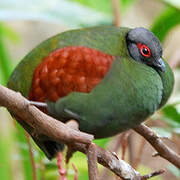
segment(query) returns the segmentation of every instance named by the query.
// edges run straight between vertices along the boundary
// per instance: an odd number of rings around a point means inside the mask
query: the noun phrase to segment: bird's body
[[[94,134],[96,138],[108,137],[136,126],[165,104],[172,90],[174,81],[172,72],[167,63],[164,64],[161,58],[162,54],[162,50],[159,42],[155,36],[147,30],[141,28],[132,30],[128,28],[104,27],[97,27],[78,30],[68,31],[53,37],[41,44],[28,54],[17,67],[9,80],[8,87],[14,90],[19,91],[26,97],[35,101],[47,101],[48,107],[48,113],[52,116],[64,122],[70,119],[74,119],[78,121],[80,130],[89,133]],[[48,158],[52,158],[58,150],[58,144],[52,141],[41,141],[33,137],[36,142],[45,153]],[[31,128],[24,124],[22,124],[27,131],[31,134]]]
[[[48,103],[49,105],[49,113],[61,121],[70,119],[74,119],[78,120],[80,130],[90,133],[95,135],[95,138],[101,138],[111,136],[128,129],[136,126],[143,121],[156,110],[157,110],[161,102],[163,93],[163,85],[160,76],[152,69],[149,70],[145,65],[138,63],[134,61],[128,61],[124,58],[116,58],[112,64],[112,66],[110,70],[100,84],[95,87],[90,93],[79,93],[75,92],[57,101],[56,104],[52,103]],[[114,77],[121,78],[120,81]],[[142,79],[144,80],[142,84]],[[133,71],[130,69],[133,68]]]

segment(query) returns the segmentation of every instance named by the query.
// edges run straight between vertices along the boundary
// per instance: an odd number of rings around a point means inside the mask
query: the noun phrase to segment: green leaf
[[[13,173],[11,165],[12,165],[13,152],[12,150],[14,147],[14,139],[15,141],[14,134],[14,129],[12,125],[12,122],[8,116],[4,116],[7,115],[5,110],[4,108],[0,108],[1,120],[4,120],[5,122],[1,124],[0,131],[0,179],[5,180],[9,180],[13,179]],[[5,127],[8,127],[8,129],[5,129]]]
[[[180,11],[177,9],[173,7],[170,6],[164,10],[157,18],[154,22],[152,26],[151,25],[151,30],[160,40],[162,43],[165,39],[165,38],[170,30],[179,24],[180,24]]]
[[[111,138],[105,138],[103,139],[98,139],[94,140],[94,143],[103,148],[105,148],[106,145],[110,139]]]
[[[10,58],[7,52],[8,52],[7,49],[7,48],[4,41],[3,32],[4,31],[3,28],[4,27],[2,23],[0,23],[0,68],[1,66],[0,70],[3,77],[2,78],[3,82],[2,80],[1,84],[6,85],[7,82],[9,77],[12,70],[12,68]]]
[[[178,111],[178,107],[171,105],[167,105],[167,106],[162,109],[162,110],[164,113],[165,117],[170,119],[176,122],[180,125],[180,115]]]
[[[69,0],[72,2],[76,2],[83,5],[83,6],[87,6],[88,7],[107,14],[112,14],[112,5],[110,0]]]
[[[77,2],[83,5],[96,10],[107,14],[112,15],[113,13],[112,5],[112,1],[110,0],[68,0],[70,1]],[[119,6],[120,12],[123,11],[123,12],[131,5],[135,2],[137,1],[135,0],[119,0],[120,8]]]
[[[20,40],[20,36],[19,38],[18,34],[5,24],[3,23],[1,23],[1,31],[2,35],[10,40],[14,43],[18,43]]]
[[[180,9],[180,1],[178,0],[161,0],[164,2],[175,7]]]
[[[137,1],[135,0],[121,0],[120,7],[121,11],[124,11],[125,10],[134,3]]]
[[[169,126],[171,128],[179,128],[180,124],[179,123],[175,121],[170,118],[168,118],[165,116],[164,115],[163,119]]]
[[[28,0],[30,1],[22,0],[18,0],[14,1],[10,0],[5,0],[7,1],[0,1],[0,20],[2,21],[13,20],[30,20],[43,21],[64,25],[73,28],[78,27],[84,25],[88,26],[91,25],[96,25],[103,24],[112,23],[112,17],[103,13],[101,13],[77,3],[63,0],[59,1],[60,0],[55,0],[51,1],[47,0]]]
[[[22,164],[22,166],[24,174],[26,180],[32,180],[32,170],[30,158],[29,154],[28,147],[25,135],[25,132],[23,128],[22,130],[22,127],[17,123],[16,122],[17,132],[17,136],[16,134],[18,146],[20,151],[20,156]]]

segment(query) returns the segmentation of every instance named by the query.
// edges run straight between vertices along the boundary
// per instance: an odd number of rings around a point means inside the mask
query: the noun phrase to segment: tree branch
[[[21,117],[22,120],[32,127],[34,134],[38,137],[42,135],[46,135],[51,139],[57,142],[65,144],[71,146],[72,149],[88,154],[88,149],[92,144],[93,136],[73,129],[69,127],[65,124],[45,114],[32,105],[30,105],[28,100],[24,98],[21,94],[13,91],[0,85],[0,105],[5,107],[15,116]],[[94,144],[94,147],[97,154],[97,158],[98,162],[109,169],[124,180],[142,180],[143,177],[128,164],[124,161],[118,158],[111,152],[103,149]],[[148,134],[147,136],[143,125],[136,127],[136,131],[143,135],[147,140],[155,138],[154,134]],[[158,149],[167,148],[163,143],[160,143],[158,139],[152,142],[153,147],[160,146],[162,147]],[[170,162],[174,163],[174,158],[180,158],[177,154],[169,149],[171,156],[175,156]],[[69,124],[74,127],[72,123]],[[178,161],[177,165],[180,162]]]
[[[178,168],[180,169],[180,156],[166,145],[162,142],[161,138],[152,130],[145,125],[143,124],[142,124],[137,127],[133,129],[142,136],[155,148],[158,153],[158,155],[162,157],[167,160],[173,164]]]
[[[96,180],[100,179],[98,177],[98,173],[97,160],[97,156],[96,147],[94,143],[90,144],[92,145],[89,145],[87,153],[88,167],[89,175],[89,179],[92,180]]]
[[[89,146],[92,142],[93,136],[73,129],[69,127],[65,124],[45,114],[32,105],[29,105],[29,101],[20,94],[0,85],[0,105],[5,107],[15,116],[22,117],[20,118],[34,129],[34,133],[37,137],[41,135],[45,135],[57,142],[62,143],[69,145],[74,149],[82,152],[86,154]],[[101,148],[95,145],[94,144],[97,154],[98,162],[108,168],[120,177],[125,180],[130,180],[128,179],[136,180],[140,180],[141,178],[140,174],[136,171],[129,165],[125,161],[119,160],[112,153]]]
[[[89,135],[89,134],[74,130],[63,123],[45,114],[39,110],[34,106],[29,105],[29,101],[23,97],[20,93],[15,92],[2,86],[0,86],[0,106],[4,106],[5,107],[9,110],[16,116],[21,117],[21,119],[32,127],[34,131],[33,134],[38,135],[44,134],[45,135],[47,134],[48,136],[56,141],[60,141],[65,143],[78,142],[88,144],[90,144],[94,138],[93,139],[93,135]]]

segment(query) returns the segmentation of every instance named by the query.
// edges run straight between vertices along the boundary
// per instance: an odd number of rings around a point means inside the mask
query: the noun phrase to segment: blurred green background
[[[66,30],[76,28],[99,25],[114,25],[114,15],[113,4],[114,0],[28,0],[0,0],[0,84],[5,85],[11,72],[20,60],[33,48],[41,42],[49,37]],[[180,141],[179,137],[180,131],[180,73],[179,69],[180,65],[180,0],[119,0],[118,3],[120,26],[137,27],[142,26],[150,29],[158,36],[162,43],[164,51],[164,57],[173,68],[175,75],[176,82],[173,94],[168,104],[161,110],[154,115],[148,123],[159,135],[167,137],[163,141],[174,150],[180,153]],[[43,154],[34,143],[30,140],[35,161],[36,177],[33,177],[32,164],[30,160],[31,157],[29,151],[28,140],[23,130],[10,116],[5,108],[0,108],[0,179],[7,180],[54,180],[58,179],[58,173],[55,159],[51,162],[47,160]],[[180,179],[180,172],[171,164],[165,160],[159,157],[152,157],[153,148],[138,135],[131,130],[128,140],[128,149],[126,153],[125,160],[138,170],[141,174],[146,174],[164,167],[167,170],[165,174],[151,179],[158,180],[176,180]],[[70,161],[68,175],[69,179],[73,179],[74,175],[74,171],[72,167],[72,161],[78,169],[79,180],[84,180],[88,179],[86,156],[78,152],[73,157]],[[121,157],[121,135],[112,138],[94,141],[99,145],[112,151],[116,151],[119,157]],[[100,180],[111,180],[114,178],[112,174],[101,166],[99,166],[100,174]]]

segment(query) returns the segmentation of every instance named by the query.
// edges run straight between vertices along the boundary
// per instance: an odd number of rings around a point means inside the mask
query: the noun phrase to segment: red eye
[[[147,58],[149,58],[151,55],[151,51],[148,46],[144,45],[146,44],[137,43],[137,46],[141,54],[142,55]]]

